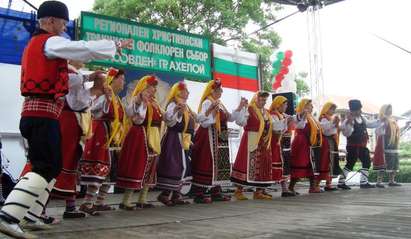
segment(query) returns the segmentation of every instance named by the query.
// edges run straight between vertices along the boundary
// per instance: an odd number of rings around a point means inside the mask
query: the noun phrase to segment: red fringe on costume
[[[142,188],[146,185],[150,187],[154,187],[156,183],[156,168],[158,155],[152,151],[148,144],[148,139],[146,133],[147,118],[148,114],[146,114],[146,118],[142,125],[133,125],[127,134],[122,147],[118,164],[117,180],[116,185],[118,187],[128,189],[136,189],[138,190]],[[157,110],[153,110],[152,126],[160,127],[162,118],[161,113]]]
[[[220,155],[219,147],[222,143],[220,139],[217,131],[214,125],[207,128],[199,127],[195,134],[192,152],[192,164],[193,184],[199,186],[207,187],[211,186],[215,186],[225,181],[229,182],[229,164],[226,168],[222,161],[229,160],[222,155]],[[222,129],[227,127],[227,118],[224,112],[220,110],[220,120]],[[213,150],[210,148],[213,147]]]
[[[272,163],[272,180],[278,182],[279,182],[285,179],[283,175],[283,162],[282,151],[280,143],[280,135],[276,134],[273,131],[272,136],[271,143]]]
[[[94,185],[98,186],[102,184],[106,179],[110,172],[111,166],[111,161],[109,151],[109,147],[106,145],[109,139],[111,127],[110,123],[114,118],[114,111],[112,103],[110,105],[109,112],[99,119],[94,119],[92,122],[92,128],[93,136],[89,139],[86,140],[82,159],[80,162],[81,180],[81,185]],[[124,113],[121,106],[119,109],[119,117],[121,122]]]
[[[65,109],[62,113],[59,120],[60,125],[61,137],[62,159],[62,171],[56,179],[56,183],[54,186],[53,195],[62,198],[70,198],[74,197],[76,193],[76,189],[78,174],[78,165],[81,155],[82,150],[79,144],[82,134],[82,130],[79,125],[76,117],[75,112]]]
[[[319,175],[316,175],[315,178],[317,180],[327,180],[331,178],[330,171],[331,167],[331,156],[329,143],[326,137],[324,135],[323,137],[321,149],[321,156],[319,166]]]
[[[271,148],[266,140],[267,134],[271,134],[273,132],[268,132],[269,127],[268,124],[269,120],[265,122],[265,129],[258,143],[257,149],[253,152],[249,152],[248,132],[253,132],[257,133],[260,125],[260,121],[254,111],[249,106],[249,115],[247,124],[244,128],[244,132],[240,144],[236,159],[232,169],[231,180],[242,185],[261,186],[267,186],[274,183],[273,176]]]
[[[373,170],[384,170],[386,169],[386,165],[384,149],[384,137],[385,136],[381,135],[377,137],[377,141],[376,146],[374,152],[374,157],[372,158],[373,166]]]
[[[290,163],[291,169],[291,179],[308,178],[314,176],[313,169],[311,164],[310,149],[310,144],[309,140],[310,128],[309,124],[307,123],[304,129],[295,129],[295,137],[292,142],[291,149],[291,159]]]

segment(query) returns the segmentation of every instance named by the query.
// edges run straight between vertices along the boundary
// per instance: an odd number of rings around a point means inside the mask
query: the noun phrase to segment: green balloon
[[[272,67],[279,70],[281,67],[281,61],[277,61],[279,60],[275,61],[272,65]]]
[[[278,61],[273,62],[272,67],[272,72],[274,75],[278,74],[281,68],[281,61],[277,60]]]
[[[277,59],[281,61],[285,58],[285,56],[284,52],[281,52],[281,51],[277,53]]]

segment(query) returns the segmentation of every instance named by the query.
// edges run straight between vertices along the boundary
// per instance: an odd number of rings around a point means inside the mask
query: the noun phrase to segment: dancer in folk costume
[[[283,162],[283,171],[284,183],[282,184],[282,187],[287,185],[283,185],[290,180],[291,168],[290,169],[291,155],[291,144],[293,132],[295,128],[295,122],[294,117],[285,113],[283,113],[284,117],[285,118],[289,118],[287,125],[287,129],[283,133],[280,139],[281,150]],[[294,194],[295,195],[299,194],[295,192],[288,191]]]
[[[180,191],[191,186],[191,149],[196,117],[187,104],[189,93],[185,82],[178,82],[173,85],[166,100],[166,110],[164,119],[167,125],[167,130],[162,140],[161,153],[159,159],[157,173],[157,187],[162,189],[162,193],[157,197],[159,201],[168,206],[184,204],[188,204],[189,202],[182,200],[182,195]]]
[[[316,178],[317,188],[321,180],[326,180],[326,185],[324,188],[325,191],[334,191],[338,189],[332,186],[332,180],[333,176],[338,177],[342,171],[339,165],[339,153],[338,149],[339,141],[339,126],[340,118],[336,115],[334,115],[337,107],[333,102],[328,102],[324,104],[321,110],[319,120],[322,128],[323,138],[323,142],[321,150],[321,156],[319,174]],[[342,184],[340,188],[345,188]]]
[[[396,121],[392,116],[392,106],[388,104],[389,105],[383,105],[380,110],[379,117],[383,123],[380,127],[376,129],[377,140],[377,144],[375,150],[373,161],[373,169],[377,171],[377,182],[376,186],[379,188],[384,188],[383,180],[384,172],[387,172],[389,176],[389,181],[388,186],[402,186],[395,181],[395,177],[399,170],[399,149],[400,129]]]
[[[62,168],[61,172],[57,178],[52,193],[54,197],[62,198],[66,200],[66,209],[62,218],[81,218],[87,215],[83,212],[76,210],[75,204],[78,173],[78,165],[82,152],[82,147],[80,143],[82,137],[91,137],[91,114],[88,109],[91,105],[92,99],[90,93],[104,78],[101,71],[97,71],[89,75],[84,75],[78,70],[84,66],[83,62],[70,60],[68,65],[69,87],[69,91],[65,98],[63,109],[59,119],[61,138],[62,164]],[[47,216],[45,210],[41,216],[42,220],[47,224],[57,224],[59,219]],[[28,160],[21,174],[21,177],[32,170],[32,166]],[[94,87],[90,89],[85,89],[85,81],[94,81]]]
[[[87,190],[84,201],[79,210],[92,215],[98,215],[98,211],[106,211],[115,210],[110,205],[103,204],[111,184],[107,182],[111,167],[111,160],[109,150],[109,146],[120,146],[123,132],[124,118],[124,112],[123,107],[118,95],[124,89],[124,71],[111,68],[107,74],[106,81],[104,85],[94,92],[95,98],[91,107],[91,111],[93,115],[92,128],[93,136],[86,140],[82,159],[80,163],[81,179],[81,185],[87,185]]]
[[[361,175],[360,182],[360,188],[366,189],[369,188],[375,188],[375,185],[370,184],[368,181],[369,169],[371,165],[369,148],[368,150],[367,146],[368,140],[368,135],[367,128],[378,128],[382,123],[378,120],[369,121],[362,116],[362,103],[358,100],[349,100],[349,107],[350,111],[346,118],[341,125],[341,129],[344,136],[347,137],[347,144],[346,148],[347,152],[346,160],[347,160],[346,164],[343,170],[343,179],[347,177],[348,173],[352,171],[358,158],[360,160],[363,166],[360,170]]]
[[[237,200],[247,200],[243,193],[243,186],[251,186],[256,187],[253,198],[260,200],[271,200],[273,196],[265,192],[265,188],[276,182],[273,179],[273,172],[278,173],[273,170],[271,148],[272,132],[273,128],[271,116],[266,108],[264,108],[267,98],[270,95],[266,92],[256,92],[248,107],[248,113],[236,120],[236,123],[244,127],[244,131],[234,165],[232,170],[231,179],[237,186],[235,196]]]
[[[246,110],[240,111],[246,106],[243,99],[237,109],[230,114],[219,99],[220,99],[223,92],[220,80],[216,79],[209,82],[206,87],[201,98],[198,111],[198,119],[200,126],[195,134],[192,156],[193,189],[195,192],[195,197],[194,201],[197,203],[210,203],[213,201],[228,201],[230,198],[222,194],[220,185],[230,183],[230,167],[227,122],[231,122],[237,120],[240,114],[246,114]],[[208,189],[210,189],[212,195],[209,195]]]
[[[287,179],[288,181],[288,175],[284,171],[284,158],[282,146],[282,140],[283,136],[287,133],[292,120],[292,117],[285,114],[288,106],[288,101],[286,97],[278,95],[274,98],[270,107],[269,111],[271,115],[273,122],[273,133],[271,141],[272,159],[272,172],[273,180],[281,184],[282,192],[281,196],[286,197],[295,196],[295,193],[288,190]]]
[[[68,80],[67,59],[73,60],[86,61],[94,59],[109,59],[115,56],[116,50],[120,50],[122,46],[129,46],[130,42],[121,42],[116,46],[115,42],[106,40],[85,42],[86,41],[71,41],[60,36],[66,28],[66,24],[69,19],[67,7],[63,3],[56,1],[45,1],[40,6],[37,14],[40,29],[34,35],[28,43],[22,56],[21,94],[26,97],[23,103],[22,117],[20,123],[20,130],[24,138],[26,138],[29,146],[28,157],[33,167],[32,171],[23,176],[8,197],[0,212],[0,231],[17,238],[34,238],[35,236],[22,231],[18,224],[24,220],[24,224],[31,224],[32,228],[38,226],[42,228],[39,218],[55,182],[54,178],[59,175],[62,166],[60,145],[61,141],[59,124],[58,119],[65,102],[59,98],[68,93]]]
[[[321,127],[312,115],[313,107],[310,99],[302,99],[296,109],[296,135],[292,142],[291,161],[291,179],[289,187],[290,191],[295,192],[295,186],[300,178],[309,178],[310,184],[309,193],[318,193],[322,191],[315,187],[315,182],[314,177],[319,175],[319,166],[321,155],[322,136]]]
[[[64,107],[59,119],[61,136],[62,164],[62,171],[56,179],[52,195],[66,200],[66,209],[62,218],[77,218],[86,217],[85,213],[77,210],[75,205],[77,180],[78,178],[78,164],[82,153],[82,149],[80,142],[82,137],[90,137],[91,131],[91,114],[89,110],[92,100],[90,93],[90,89],[86,89],[84,83],[87,81],[94,81],[97,87],[99,81],[103,81],[104,77],[101,71],[97,71],[87,76],[80,73],[79,70],[83,65],[81,62],[69,61],[69,92],[65,97],[65,102]]]
[[[125,190],[120,208],[127,210],[134,210],[136,207],[132,205],[130,201],[133,194],[134,190],[141,190],[137,206],[140,208],[153,207],[153,204],[146,204],[148,190],[156,185],[156,167],[158,156],[161,152],[160,137],[160,131],[163,115],[162,110],[155,99],[156,89],[158,82],[155,76],[150,75],[142,78],[138,81],[132,93],[126,99],[125,106],[127,115],[132,121],[132,125],[125,138],[119,159],[117,177],[117,187],[124,188]]]

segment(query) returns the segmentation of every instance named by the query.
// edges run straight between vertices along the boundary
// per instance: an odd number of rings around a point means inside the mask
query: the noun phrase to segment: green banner
[[[188,78],[201,80],[205,81],[211,79],[211,64],[210,43],[208,38],[198,35],[173,30],[152,25],[142,24],[122,19],[82,11],[81,15],[80,32],[81,30],[80,38],[83,40],[94,40],[107,39],[115,41],[129,39],[133,39],[133,46],[129,49],[123,49],[121,56],[117,54],[114,59],[93,61],[92,63],[107,66],[113,66],[130,69],[141,69],[171,73],[177,74]]]

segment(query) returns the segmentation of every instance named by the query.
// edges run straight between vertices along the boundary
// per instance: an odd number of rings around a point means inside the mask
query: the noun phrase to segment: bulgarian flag
[[[227,47],[222,46],[217,44],[213,44],[213,59],[214,65],[213,78],[216,79],[218,78],[221,79],[222,85],[224,87],[255,92],[259,90],[258,81],[258,57],[256,54],[242,51]]]

